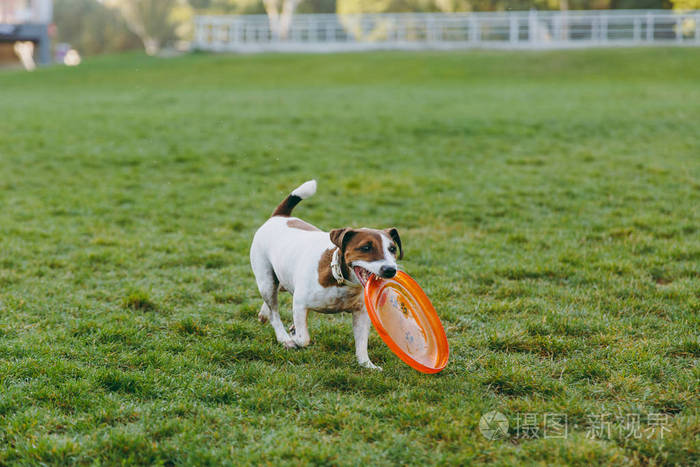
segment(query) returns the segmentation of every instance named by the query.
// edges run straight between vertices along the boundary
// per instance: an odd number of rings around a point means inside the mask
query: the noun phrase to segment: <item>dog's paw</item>
[[[368,360],[364,362],[359,362],[359,365],[364,368],[373,369],[373,370],[382,371],[382,367],[378,366],[374,364],[369,360]]]
[[[296,335],[292,335],[292,339],[298,348],[302,348],[306,347],[310,344],[310,340],[309,338],[303,339],[301,339],[301,337]]]
[[[282,342],[283,346],[287,349],[294,349],[298,348],[298,346],[294,340],[290,338],[291,339],[286,340]]]

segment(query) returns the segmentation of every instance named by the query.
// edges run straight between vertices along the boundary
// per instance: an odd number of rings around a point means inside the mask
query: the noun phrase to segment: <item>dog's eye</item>
[[[390,253],[394,254],[395,252],[396,254],[397,249],[395,245],[391,245],[388,249]]]
[[[368,252],[372,249],[372,245],[371,243],[367,243],[367,244],[361,246],[360,249],[360,250],[364,252]]]

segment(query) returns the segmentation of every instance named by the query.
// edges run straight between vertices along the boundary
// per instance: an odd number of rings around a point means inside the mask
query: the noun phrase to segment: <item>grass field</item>
[[[89,60],[80,68],[0,73],[0,464],[339,464],[595,464],[690,465],[699,462],[700,169],[700,48],[558,52],[382,53],[321,56],[189,56],[169,60],[130,55]],[[273,331],[255,320],[261,303],[249,265],[248,250],[253,233],[290,189],[313,176],[319,180],[318,194],[298,207],[296,214],[324,229],[348,226],[399,227],[405,250],[404,268],[426,289],[444,323],[451,348],[450,364],[440,375],[420,375],[396,358],[373,331],[368,352],[383,373],[356,366],[350,315],[311,315],[311,346],[288,352],[275,342]],[[486,440],[478,428],[481,415],[495,409],[511,423],[507,439]],[[545,437],[549,414],[566,417],[566,438]],[[283,320],[290,323],[290,297],[282,296]]]

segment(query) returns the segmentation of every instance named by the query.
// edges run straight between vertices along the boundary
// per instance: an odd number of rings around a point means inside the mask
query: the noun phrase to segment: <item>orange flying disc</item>
[[[444,329],[431,302],[417,283],[406,273],[398,271],[394,278],[386,279],[372,275],[365,285],[364,296],[366,307],[370,318],[380,337],[399,358],[416,370],[426,373],[436,373],[442,370],[447,364],[449,356],[449,347]]]

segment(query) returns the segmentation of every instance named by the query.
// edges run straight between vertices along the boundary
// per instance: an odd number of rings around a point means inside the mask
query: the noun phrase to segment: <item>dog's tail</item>
[[[273,217],[278,216],[289,217],[295,206],[302,200],[310,197],[315,194],[317,185],[316,180],[311,180],[304,183],[295,189],[280,203],[272,214]]]

